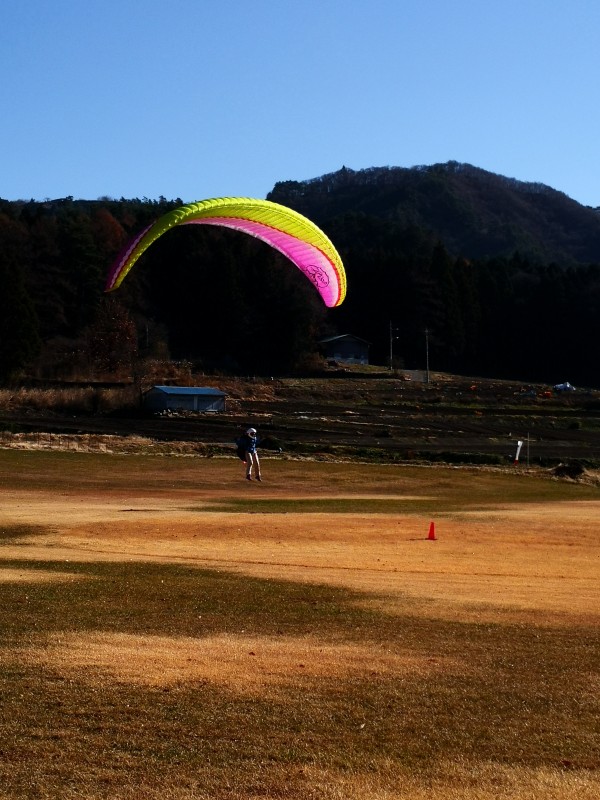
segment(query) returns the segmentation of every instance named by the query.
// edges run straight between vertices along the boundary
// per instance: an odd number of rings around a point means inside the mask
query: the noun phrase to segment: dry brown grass
[[[28,409],[43,412],[47,411],[64,413],[101,412],[105,413],[118,409],[128,408],[136,405],[138,398],[135,388],[131,386],[105,389],[90,386],[86,387],[34,388],[21,387],[14,389],[0,388],[0,410],[7,411]]]
[[[396,676],[411,675],[430,680],[438,673],[465,674],[471,670],[461,659],[443,658],[426,661],[412,652],[400,653],[355,643],[329,643],[312,636],[259,636],[220,634],[200,638],[154,636],[104,632],[90,635],[63,633],[53,635],[38,648],[30,646],[19,654],[25,661],[76,675],[82,668],[95,670],[99,680],[109,683],[115,681],[148,687],[170,687],[192,681],[201,681],[251,697],[281,697],[292,687],[309,687],[313,678],[338,678],[375,675]]]
[[[264,485],[246,485],[234,460],[171,459],[0,451],[3,500],[0,515],[0,680],[4,711],[0,727],[0,798],[285,798],[450,800],[590,800],[600,795],[600,606],[598,526],[600,503],[592,488],[557,482],[542,476],[475,470],[411,469],[266,461]],[[436,520],[437,541],[426,540],[430,520]]]

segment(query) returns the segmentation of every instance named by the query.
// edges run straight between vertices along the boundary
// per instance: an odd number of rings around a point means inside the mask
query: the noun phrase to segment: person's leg
[[[261,478],[260,463],[258,453],[255,452],[253,455],[253,459],[254,463],[256,480],[260,481],[263,479]]]
[[[246,466],[246,478],[251,481],[252,475],[253,456],[250,452],[246,452],[246,458],[245,462]]]

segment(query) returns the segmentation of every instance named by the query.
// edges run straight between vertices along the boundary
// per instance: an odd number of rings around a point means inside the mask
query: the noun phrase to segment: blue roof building
[[[144,394],[143,403],[146,409],[155,412],[170,410],[180,410],[196,412],[213,411],[226,411],[226,394],[220,390],[209,387],[187,387],[156,385]]]

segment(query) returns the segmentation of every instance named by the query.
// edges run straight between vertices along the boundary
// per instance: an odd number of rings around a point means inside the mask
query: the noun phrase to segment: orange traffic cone
[[[436,540],[435,529],[435,523],[432,521],[429,528],[428,540]]]

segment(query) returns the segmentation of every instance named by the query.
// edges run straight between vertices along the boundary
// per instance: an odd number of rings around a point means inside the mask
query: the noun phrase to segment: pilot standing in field
[[[244,452],[244,459],[246,466],[246,480],[252,480],[252,472],[254,468],[255,479],[260,482],[262,481],[260,469],[260,463],[257,451],[258,440],[256,428],[251,427],[242,435],[238,441],[238,450]]]

